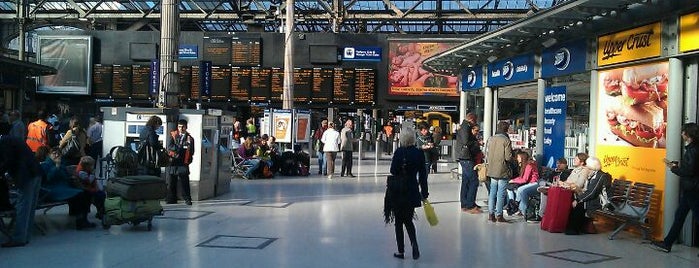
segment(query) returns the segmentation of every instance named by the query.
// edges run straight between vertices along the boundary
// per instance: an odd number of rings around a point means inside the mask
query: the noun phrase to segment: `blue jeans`
[[[540,194],[536,191],[539,186],[539,184],[537,183],[531,183],[520,186],[516,191],[516,199],[519,203],[519,209],[522,214],[526,215],[526,209],[527,211],[529,197],[535,194]]]
[[[18,178],[17,191],[18,189],[18,198],[15,206],[17,215],[16,216],[15,230],[12,236],[12,241],[20,243],[25,243],[29,242],[31,234],[31,228],[33,228],[34,222],[35,211],[37,204],[38,195],[40,190],[41,183],[41,179],[40,175],[35,177],[25,178]]]
[[[319,173],[326,174],[327,172],[327,164],[325,160],[325,153],[320,151],[317,151],[318,158],[319,172]]]
[[[258,169],[260,166],[260,159],[248,159],[244,161],[244,165],[249,165],[250,167],[246,170],[245,175],[245,177],[251,178],[252,175],[254,171]]]
[[[479,184],[476,173],[473,169],[474,165],[474,162],[469,160],[460,160],[459,162],[462,169],[462,179],[460,193],[461,208],[471,209],[476,206],[475,201],[477,191]]]
[[[490,214],[495,214],[498,216],[503,215],[503,209],[505,200],[505,188],[508,182],[508,180],[504,178],[498,179],[490,177],[490,190],[488,202]],[[495,205],[495,209],[493,211],[493,205]]]

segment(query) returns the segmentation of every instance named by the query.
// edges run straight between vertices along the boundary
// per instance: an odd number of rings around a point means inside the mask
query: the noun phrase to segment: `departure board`
[[[196,66],[192,66],[191,69],[191,80],[190,95],[190,99],[193,100],[198,100],[200,95],[200,90],[199,67],[198,65]]]
[[[227,37],[204,37],[203,41],[204,51],[203,59],[206,61],[211,61],[213,65],[226,65],[230,64],[231,54],[231,38]]]
[[[355,83],[354,87],[355,91],[355,98],[354,100],[355,104],[361,104],[370,105],[374,104],[375,100],[376,82],[376,70],[372,69],[355,69]]]
[[[305,103],[311,100],[311,96],[313,77],[313,69],[305,68],[294,68],[294,96],[295,102]]]
[[[131,66],[119,65],[113,65],[112,88],[112,97],[116,99],[125,99],[131,97],[132,75]]]
[[[113,69],[111,65],[95,64],[93,66],[93,75],[92,84],[93,82],[92,93],[93,97],[100,98],[108,98],[111,96]]]
[[[267,102],[269,98],[270,92],[270,84],[271,68],[252,67],[250,88],[251,90],[251,101],[256,102]]]
[[[354,96],[354,69],[342,68],[334,68],[333,96],[333,103],[346,104],[354,101],[349,98]]]
[[[180,66],[179,77],[179,93],[178,95],[180,99],[184,99],[185,100],[189,98],[191,93],[192,73],[192,67],[190,66],[182,66],[181,68]]]
[[[248,102],[250,98],[251,69],[246,67],[231,67],[231,83],[230,90],[231,88],[230,96],[234,102]]]
[[[283,89],[284,77],[284,70],[281,68],[276,68],[276,67],[271,69],[270,80],[270,90],[271,94],[270,98],[272,102],[281,102],[282,100]]]
[[[313,68],[312,93],[312,101],[315,103],[328,103],[331,98],[333,87],[333,82],[334,70],[327,68]]]
[[[261,39],[249,39],[233,38],[231,41],[231,54],[230,63],[234,66],[261,66]]]
[[[225,66],[212,66],[211,96],[210,97],[211,100],[220,100],[227,101],[229,97],[230,93],[231,79],[231,67]]]
[[[150,65],[132,65],[132,90],[131,97],[134,99],[148,99],[150,96],[149,92],[150,72]]]

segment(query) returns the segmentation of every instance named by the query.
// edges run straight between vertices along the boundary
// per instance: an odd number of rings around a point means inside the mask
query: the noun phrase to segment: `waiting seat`
[[[614,209],[610,211],[608,210],[599,210],[597,214],[607,216],[622,223],[607,237],[611,240],[621,231],[626,228],[632,226],[639,227],[643,233],[643,239],[648,239],[651,227],[646,221],[648,213],[650,209],[652,196],[655,186],[652,184],[637,182],[630,186],[626,195],[622,195],[624,188],[629,186],[625,183],[615,181],[617,189],[612,190],[620,194],[609,199]]]

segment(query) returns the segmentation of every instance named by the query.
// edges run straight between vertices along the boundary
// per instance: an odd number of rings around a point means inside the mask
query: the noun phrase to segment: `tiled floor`
[[[152,231],[147,231],[144,224],[134,227],[128,225],[114,226],[107,230],[74,231],[65,207],[53,209],[46,215],[37,215],[37,221],[49,230],[45,237],[37,234],[28,246],[22,248],[0,249],[0,267],[295,267],[604,267],[699,267],[699,249],[676,245],[670,254],[654,251],[636,235],[623,232],[612,242],[604,234],[577,236],[569,236],[541,231],[538,224],[529,224],[521,221],[509,224],[494,224],[486,221],[487,214],[473,215],[460,212],[458,200],[460,181],[453,180],[447,171],[452,166],[440,166],[442,173],[429,175],[430,196],[440,220],[439,225],[431,227],[426,223],[422,210],[417,210],[419,218],[416,222],[421,258],[414,262],[407,251],[405,261],[391,257],[396,250],[393,226],[383,224],[382,209],[388,161],[380,161],[376,167],[373,160],[363,160],[355,164],[355,179],[337,177],[332,180],[317,175],[301,178],[278,177],[272,180],[233,180],[230,194],[211,200],[195,202],[194,206],[174,205],[166,206],[165,215],[156,219]],[[480,204],[485,198],[485,190],[481,187],[479,194]]]

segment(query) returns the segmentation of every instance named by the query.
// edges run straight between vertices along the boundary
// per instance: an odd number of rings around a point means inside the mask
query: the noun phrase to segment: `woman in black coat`
[[[139,138],[141,143],[153,146],[157,150],[162,149],[162,145],[158,140],[158,135],[156,131],[163,125],[162,119],[156,115],[150,117],[145,126],[139,134]],[[161,175],[161,168],[152,168],[144,166],[141,166],[142,170],[142,173],[146,175],[159,176]]]
[[[394,257],[404,259],[404,239],[403,226],[405,226],[412,246],[413,253],[413,259],[418,259],[420,255],[416,238],[415,226],[412,220],[415,212],[414,208],[421,206],[421,201],[428,198],[427,173],[423,151],[416,147],[416,135],[414,129],[404,129],[400,134],[400,147],[394,153],[390,169],[391,173],[396,180],[391,182],[390,180],[384,202],[384,210],[385,222],[388,223],[395,219],[395,230],[398,252],[394,253]]]
[[[575,194],[572,204],[573,208],[569,216],[569,221],[564,234],[571,235],[576,235],[588,233],[596,233],[592,219],[590,216],[596,210],[601,209],[600,196],[603,190],[611,188],[611,175],[601,170],[601,164],[598,158],[594,157],[589,157],[586,162],[587,167],[591,168],[593,172],[586,184],[585,190],[579,194]]]

